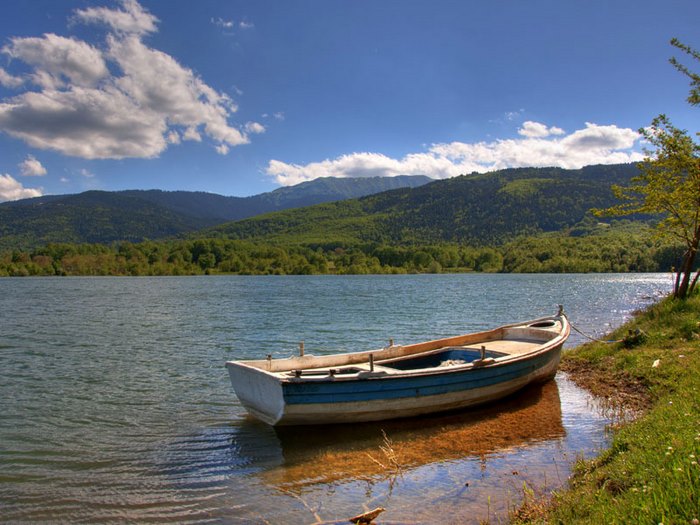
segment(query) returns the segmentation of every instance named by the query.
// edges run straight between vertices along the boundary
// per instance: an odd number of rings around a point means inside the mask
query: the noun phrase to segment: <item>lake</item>
[[[94,523],[133,521],[141,523],[183,522],[248,524],[339,523],[371,507],[387,508],[377,523],[474,523],[486,518],[497,519],[520,501],[524,483],[539,490],[565,485],[571,463],[579,456],[592,456],[608,443],[607,418],[590,397],[561,374],[553,382],[524,391],[495,406],[421,419],[347,426],[275,430],[248,417],[233,393],[224,365],[225,360],[290,356],[304,340],[306,352],[317,354],[381,348],[391,339],[401,345],[553,314],[562,303],[575,328],[598,338],[671,290],[670,274],[608,274],[540,275],[462,274],[457,275],[99,278],[4,278],[0,287],[0,521]],[[573,331],[567,348],[585,341]]]

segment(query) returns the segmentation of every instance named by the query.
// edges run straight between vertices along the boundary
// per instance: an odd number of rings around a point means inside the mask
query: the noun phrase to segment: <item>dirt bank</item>
[[[614,411],[624,411],[635,417],[645,413],[652,405],[652,396],[648,387],[643,380],[634,377],[627,373],[616,371],[608,366],[591,366],[592,363],[564,357],[558,370],[566,373],[571,380],[579,386],[587,390],[605,403],[607,407]]]

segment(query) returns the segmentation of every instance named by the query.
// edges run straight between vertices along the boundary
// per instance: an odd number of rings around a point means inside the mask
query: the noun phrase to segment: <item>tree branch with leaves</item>
[[[700,105],[700,74],[694,73],[687,67],[674,57],[672,57],[669,62],[679,71],[688,77],[691,82],[691,87],[688,99],[686,100],[692,105]],[[671,45],[683,51],[694,59],[700,62],[700,52],[680,42],[677,38],[671,39]]]
[[[700,145],[694,141],[687,131],[675,127],[667,116],[662,114],[655,118],[650,126],[638,130],[650,146],[645,152],[648,156],[638,166],[641,174],[633,178],[629,186],[613,186],[613,192],[620,201],[619,205],[603,210],[597,210],[596,214],[618,216],[636,214],[647,214],[661,217],[656,227],[660,236],[675,239],[681,242],[685,248],[677,273],[674,289],[674,297],[683,299],[692,293],[697,284],[700,272],[693,274],[700,242]],[[691,80],[691,90],[688,100],[691,105],[700,105],[700,75],[694,73],[674,57],[669,62]],[[700,53],[674,38],[670,43],[700,62]]]

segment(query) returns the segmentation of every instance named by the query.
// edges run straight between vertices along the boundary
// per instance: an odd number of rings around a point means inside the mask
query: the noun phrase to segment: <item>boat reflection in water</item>
[[[390,461],[382,448],[390,444],[391,450],[402,470],[409,470],[429,464],[483,456],[538,442],[565,437],[558,386],[554,380],[543,384],[533,385],[498,403],[480,408],[443,415],[361,424],[328,426],[281,427],[274,430],[282,459],[280,463],[257,473],[264,483],[286,490],[295,491],[314,485],[386,476]],[[271,433],[265,432],[269,444]]]

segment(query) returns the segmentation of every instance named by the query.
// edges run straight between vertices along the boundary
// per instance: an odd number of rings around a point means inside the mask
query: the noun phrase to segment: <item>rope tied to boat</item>
[[[595,338],[583,332],[579,329],[569,320],[571,328],[584,337],[594,342],[602,343],[607,344],[611,344],[620,343],[624,341],[624,339],[610,340],[604,340]]]
[[[626,338],[614,340],[606,340],[595,338],[585,333],[578,328],[574,324],[563,310],[560,304],[560,310],[559,315],[566,317],[572,329],[578,333],[582,336],[594,342],[606,344],[611,344],[622,343],[626,341]]]

